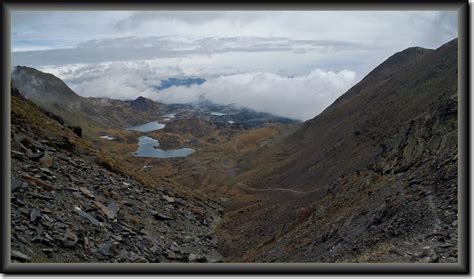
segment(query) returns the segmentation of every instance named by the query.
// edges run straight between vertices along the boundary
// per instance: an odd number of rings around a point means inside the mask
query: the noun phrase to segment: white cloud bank
[[[116,99],[132,99],[143,96],[165,103],[196,103],[202,98],[221,105],[233,104],[257,110],[304,121],[315,116],[351,87],[356,81],[356,75],[354,71],[342,70],[337,72],[315,69],[308,73],[293,77],[267,72],[228,73],[217,74],[218,69],[207,68],[207,71],[197,70],[190,66],[181,68],[173,65],[173,61],[151,61],[117,62],[94,65],[72,65],[60,67],[42,68],[41,70],[54,74],[63,79],[74,91],[83,96],[106,97]],[[191,76],[205,77],[207,81],[201,85],[183,86],[175,86],[162,90],[158,90],[161,81],[170,77],[188,77]],[[197,72],[203,75],[192,75]]]
[[[11,43],[13,64],[31,66],[56,75],[64,80],[80,95],[121,99],[133,99],[141,95],[163,102],[191,102],[203,97],[217,103],[224,104],[234,103],[262,111],[304,120],[314,117],[370,71],[394,53],[413,46],[436,48],[457,36],[457,11],[165,11],[149,11],[145,12],[119,11],[74,12],[58,11],[41,12],[35,11],[16,11],[12,13]],[[201,77],[207,80],[204,84],[187,87],[173,87],[158,92],[161,79],[185,76]]]
[[[195,85],[188,87],[173,87],[163,90],[156,94],[155,99],[167,103],[174,103],[197,102],[201,97],[222,105],[233,103],[259,111],[267,112],[304,121],[314,117],[343,93],[353,84],[355,77],[355,72],[344,70],[336,73],[331,71],[327,72],[317,69],[307,75],[295,77],[286,77],[271,73],[251,73],[223,76],[209,80],[201,85]]]

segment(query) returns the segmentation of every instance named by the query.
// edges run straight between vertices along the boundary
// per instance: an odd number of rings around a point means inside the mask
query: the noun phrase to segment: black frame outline
[[[0,255],[0,269],[3,273],[12,274],[167,274],[270,274],[278,275],[291,274],[360,274],[372,275],[383,274],[429,274],[433,275],[454,274],[471,274],[471,210],[470,197],[471,173],[470,156],[471,152],[470,69],[470,27],[469,23],[470,15],[468,0],[432,0],[398,1],[392,0],[384,2],[373,0],[356,3],[342,0],[312,3],[297,1],[291,3],[237,2],[190,2],[186,1],[174,2],[168,0],[157,2],[133,2],[125,0],[110,2],[103,2],[88,0],[78,2],[61,0],[38,1],[28,0],[4,0],[0,5],[0,18],[2,19],[1,42],[3,49],[1,56],[1,78],[2,82],[1,109],[1,132],[2,143],[0,153],[2,159],[0,165],[1,169],[2,187],[0,194],[2,208],[0,215],[1,228],[0,232],[2,251]],[[457,264],[367,264],[311,263],[307,264],[287,263],[233,263],[211,264],[123,264],[91,263],[67,264],[14,264],[10,263],[10,142],[10,10],[66,10],[70,9],[91,10],[143,10],[151,6],[156,9],[181,10],[354,10],[438,10],[449,9],[458,11],[458,98],[458,158],[459,254]]]

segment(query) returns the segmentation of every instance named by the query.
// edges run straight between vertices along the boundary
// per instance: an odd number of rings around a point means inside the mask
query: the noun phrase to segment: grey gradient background
[[[243,272],[247,271],[272,273],[285,272],[334,272],[338,273],[351,272],[367,273],[394,272],[411,273],[426,272],[435,273],[441,276],[443,273],[461,271],[456,264],[309,264],[200,264],[196,265],[192,264],[175,265],[171,264],[147,264],[143,266],[138,264],[79,264],[81,270],[87,267],[88,271],[117,272],[142,272],[148,270],[152,272],[168,271],[183,272],[189,271],[198,272]],[[2,233],[2,241],[5,246],[3,250],[2,260],[4,265],[9,259],[9,195],[10,191],[9,164],[9,156],[10,152],[9,145],[10,132],[9,123],[9,94],[2,94],[2,111],[3,128],[2,132],[3,144],[2,153],[3,159],[2,164],[3,176],[2,185],[7,186],[2,188],[2,224],[7,226]],[[467,214],[473,210],[467,200],[473,195],[466,186],[470,186],[470,177],[466,168],[459,168],[459,184],[460,224],[460,260],[466,260],[471,247],[467,249],[462,249],[466,244],[473,245],[469,240],[470,236],[466,235]],[[45,265],[21,264],[8,266],[4,271],[16,272],[39,271],[57,271],[70,272],[76,269],[77,265],[67,265],[63,264]],[[426,4],[422,6],[401,4],[397,5],[392,3],[375,6],[366,4],[356,6],[358,10],[399,9],[411,10],[416,9],[452,9],[454,5],[445,5],[439,6]],[[460,23],[459,27],[460,65],[459,72],[466,75],[465,68],[467,60],[462,59],[467,47],[467,34],[464,25],[467,19],[467,9],[464,9],[459,18]],[[466,119],[459,118],[460,130],[460,141],[459,154],[460,162],[466,162],[472,151],[467,144],[466,137]],[[460,76],[459,88],[461,92],[459,96],[460,103],[465,105],[458,108],[460,116],[468,112],[467,93],[467,76]],[[295,9],[332,9],[327,5],[320,4],[313,6],[296,6],[292,5],[280,6],[273,6],[273,8],[286,10]],[[5,49],[3,54],[2,77],[4,81],[9,81],[9,50]],[[258,6],[225,6],[221,9],[258,9]],[[9,92],[9,82],[3,82],[3,92]],[[93,4],[90,9],[100,9],[101,5]],[[351,9],[355,8],[344,5],[338,8]],[[4,40],[3,45],[9,45],[8,37]],[[51,8],[44,5],[38,5],[46,10]],[[4,35],[9,26],[3,25]],[[62,8],[71,9],[73,5],[67,5]],[[186,8],[198,9],[202,6],[194,7],[186,6]],[[18,6],[7,4],[11,8],[19,8]],[[474,171],[472,164],[470,164],[471,171]],[[8,22],[8,16],[3,18]],[[119,10],[118,5],[113,6]],[[455,5],[457,10],[460,5]],[[470,101],[472,107],[472,97]]]

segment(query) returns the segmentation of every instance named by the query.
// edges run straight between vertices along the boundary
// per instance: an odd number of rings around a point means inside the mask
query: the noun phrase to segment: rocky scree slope
[[[401,133],[386,141],[388,151],[379,157],[376,163],[331,183],[324,197],[308,206],[299,208],[293,216],[292,225],[271,243],[260,248],[253,261],[343,262],[457,262],[458,229],[457,174],[457,141],[456,100],[455,96],[446,96],[439,100],[438,105],[418,118],[408,122],[401,128]]]
[[[256,154],[246,160],[247,168],[241,176],[245,189],[256,196],[256,202],[237,205],[227,210],[224,221],[220,227],[222,238],[220,248],[222,253],[239,261],[280,262],[457,262],[457,43],[456,39],[435,50],[411,48],[394,55],[378,67],[323,112],[280,143]],[[273,189],[295,189],[303,193],[275,191],[258,192],[251,189]],[[260,164],[262,158],[270,158],[269,164]],[[234,237],[227,237],[229,230],[238,232]]]
[[[181,195],[168,185],[145,185],[121,170],[119,166],[105,158],[101,158],[88,144],[69,129],[61,118],[45,111],[21,95],[16,88],[12,88],[11,125],[11,255],[13,262],[218,262],[222,259],[217,250],[217,240],[213,230],[215,223],[220,219],[221,205],[210,200],[203,196]]]

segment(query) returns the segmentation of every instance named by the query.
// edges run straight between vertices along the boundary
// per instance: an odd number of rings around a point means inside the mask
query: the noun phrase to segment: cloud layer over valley
[[[314,117],[376,66],[394,53],[412,46],[435,48],[457,36],[457,19],[455,11],[435,11],[400,12],[392,11],[218,11],[80,12],[41,12],[13,11],[12,16],[12,64],[31,66],[58,76],[80,95],[121,99],[132,99],[143,96],[165,103],[188,103],[204,99],[220,104],[235,104],[261,111],[303,120]],[[171,78],[191,78],[206,79],[205,83],[186,86],[173,86],[160,90],[161,81]]]
[[[315,70],[307,75],[295,77],[287,77],[269,73],[249,73],[218,77],[198,86],[182,87],[173,87],[158,93],[157,99],[164,102],[178,103],[191,101],[198,102],[200,97],[220,104],[228,104],[233,103],[259,111],[263,111],[304,121],[313,117],[320,112],[353,84],[355,77],[355,73],[350,71],[330,72],[325,72],[321,70]]]
[[[155,67],[149,63],[125,62],[116,62],[104,65],[94,66],[77,66],[76,70],[69,67],[65,69],[61,68],[42,69],[64,79],[74,91],[83,96],[105,97],[120,99],[132,99],[138,96],[144,96],[165,103],[196,103],[202,100],[207,100],[221,105],[234,104],[257,110],[301,120],[306,120],[313,117],[349,88],[355,82],[355,75],[353,71],[343,70],[338,72],[316,69],[305,75],[290,77],[267,72],[255,72],[231,74],[216,76],[209,72],[206,82],[199,85],[181,86],[174,86],[158,91],[162,81],[170,77],[186,77],[185,72],[177,67],[167,67],[163,68]]]

